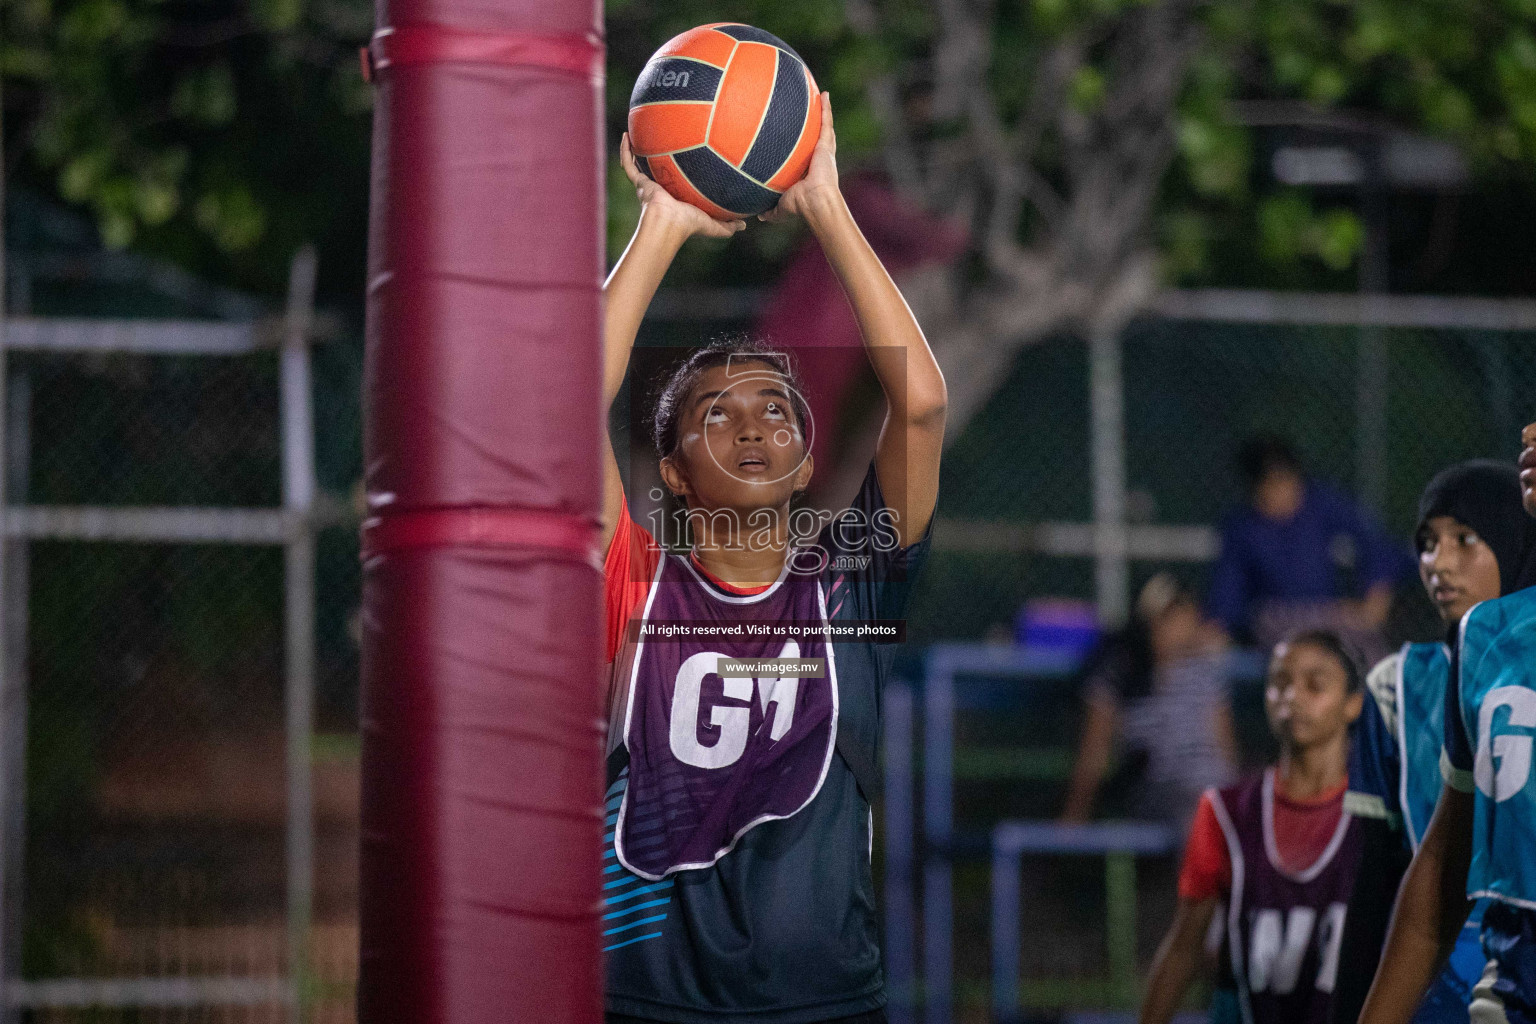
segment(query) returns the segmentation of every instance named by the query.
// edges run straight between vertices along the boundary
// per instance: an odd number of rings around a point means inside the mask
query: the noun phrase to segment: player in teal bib
[[[1536,727],[1536,588],[1529,588],[1474,608],[1463,622],[1460,646],[1459,726],[1466,738],[1476,740],[1469,773],[1455,763],[1463,758],[1449,758],[1453,783],[1462,789],[1470,779],[1474,805],[1473,852],[1467,880],[1468,896],[1490,898],[1517,908],[1536,912],[1536,783],[1532,774],[1532,750]]]
[[[1536,716],[1536,587],[1530,587],[1477,606],[1464,618],[1458,648],[1458,676],[1448,701],[1444,770],[1447,785],[1472,798],[1471,858],[1465,879],[1468,898],[1490,900],[1481,931],[1488,964],[1473,993],[1474,1020],[1516,1024],[1536,1024],[1536,784],[1532,781],[1531,754]]]
[[[1447,643],[1410,643],[1378,664],[1367,679],[1373,701],[1362,716],[1351,749],[1350,811],[1363,820],[1362,872],[1349,908],[1335,1008],[1334,1024],[1354,1024],[1378,960],[1390,909],[1404,870],[1425,835],[1441,791],[1440,755],[1452,653]],[[1432,479],[1420,499],[1416,539],[1421,579],[1449,634],[1473,605],[1501,595],[1505,577],[1513,583],[1530,523],[1520,507],[1518,474],[1514,465],[1480,460],[1451,466]],[[1416,1024],[1465,1024],[1472,988],[1482,974],[1485,961],[1478,934],[1479,908],[1461,934],[1446,970],[1439,975],[1413,1018]]]
[[[1395,737],[1402,758],[1398,797],[1405,839],[1415,851],[1422,841],[1439,798],[1442,780],[1439,768],[1444,733],[1445,693],[1450,678],[1451,650],[1444,642],[1405,644],[1399,655],[1391,681],[1396,710]]]
[[[1531,778],[1531,752],[1536,729],[1536,567],[1536,542],[1527,523],[1514,580],[1501,562],[1501,582],[1505,596],[1476,605],[1462,617],[1446,694],[1441,796],[1403,884],[1380,969],[1360,1020],[1362,1024],[1401,1024],[1410,1018],[1418,998],[1457,939],[1471,900],[1487,899],[1481,931],[1486,967],[1474,986],[1469,1011],[1473,1024],[1536,1024],[1536,785]],[[1518,484],[1526,511],[1536,517],[1536,426],[1526,427]]]

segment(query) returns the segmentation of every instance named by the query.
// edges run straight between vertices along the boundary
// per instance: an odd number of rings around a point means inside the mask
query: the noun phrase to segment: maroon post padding
[[[365,58],[376,87],[368,293],[365,442],[368,501],[363,604],[361,954],[358,1007],[363,1024],[500,1024],[517,1021],[598,1024],[601,1014],[598,908],[601,830],[600,576],[592,560],[600,501],[600,294],[604,213],[600,17],[598,0],[379,0],[379,33]]]

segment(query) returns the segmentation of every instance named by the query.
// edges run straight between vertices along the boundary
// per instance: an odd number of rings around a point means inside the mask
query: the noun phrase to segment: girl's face
[[[1192,599],[1180,598],[1168,607],[1152,624],[1151,633],[1154,658],[1160,663],[1188,655],[1198,647],[1204,631],[1204,621],[1200,609]]]
[[[1301,750],[1328,743],[1340,737],[1361,713],[1363,694],[1349,692],[1349,674],[1331,652],[1312,642],[1280,643],[1276,648],[1269,666],[1265,695],[1266,712],[1272,732],[1287,750]]]
[[[1498,561],[1491,548],[1469,527],[1449,515],[1430,517],[1418,535],[1420,577],[1427,593],[1448,625],[1457,623],[1474,604],[1500,596],[1501,585]]]
[[[1290,469],[1272,468],[1263,475],[1254,487],[1252,499],[1255,508],[1264,518],[1281,523],[1289,522],[1300,510],[1305,500],[1305,481],[1300,475]]]
[[[677,450],[661,462],[661,474],[669,489],[685,498],[691,508],[727,509],[745,512],[786,507],[792,495],[807,486],[813,470],[806,439],[790,398],[791,387],[780,373],[762,361],[742,360],[704,370],[679,411]],[[759,525],[742,522],[748,531]]]

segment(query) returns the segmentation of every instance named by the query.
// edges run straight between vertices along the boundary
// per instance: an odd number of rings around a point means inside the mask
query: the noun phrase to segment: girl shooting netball
[[[889,649],[867,641],[829,640],[810,625],[901,617],[907,579],[923,560],[936,499],[946,402],[944,379],[902,296],[860,233],[839,192],[830,101],[818,96],[819,134],[804,178],[786,189],[765,219],[799,216],[819,241],[857,316],[871,365],[885,394],[886,418],[870,470],[850,510],[800,547],[789,529],[790,502],[815,471],[807,447],[808,415],[788,359],[756,343],[717,342],[686,359],[662,388],[653,428],[661,479],[689,513],[691,543],[685,554],[667,553],[630,517],[616,460],[607,458],[604,499],[608,654],[612,665],[603,923],[609,1023],[750,1020],[764,1024],[882,1021],[884,1000],[870,859],[871,815],[860,766],[872,763]],[[745,228],[744,221],[717,219],[672,195],[637,167],[626,135],[620,160],[642,204],[635,236],[606,284],[605,399],[618,396],[641,319],[672,259],[691,236],[726,237]],[[723,673],[721,658],[814,663],[808,672]],[[702,638],[651,639],[646,626],[680,620],[722,627]],[[733,634],[739,623],[766,627],[768,636]]]

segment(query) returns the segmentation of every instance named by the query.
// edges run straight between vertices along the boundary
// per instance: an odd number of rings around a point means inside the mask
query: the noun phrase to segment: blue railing
[[[1021,862],[1024,855],[1084,855],[1105,857],[1106,939],[1111,986],[1117,1003],[1128,1004],[1134,1000],[1136,981],[1136,904],[1135,857],[1166,855],[1174,851],[1177,839],[1172,828],[1162,824],[1135,822],[1105,822],[1073,824],[1039,821],[1002,821],[993,828],[991,885],[992,1021],[996,1024],[1016,1019],[1019,1012]]]
[[[916,697],[912,684],[897,680],[888,685],[884,703],[886,959],[891,1024],[915,1024],[919,1004],[924,1024],[950,1024],[953,1004],[953,862],[963,853],[954,824],[954,728],[956,708],[1007,706],[1030,695],[1030,687],[961,686],[961,679],[1009,678],[1025,682],[1061,681],[1079,670],[1082,661],[1074,655],[1001,645],[939,643],[926,650],[922,691],[922,843],[919,849],[915,827]],[[1236,682],[1262,678],[1262,655],[1237,649],[1230,654],[1229,677]],[[914,939],[919,930],[915,883],[919,868],[922,876],[921,917],[921,974]],[[984,857],[988,836],[963,845]],[[1124,874],[1123,862],[1116,860],[1106,870]],[[1003,823],[1023,828],[1026,823]],[[1134,949],[1129,969],[1134,972]]]

